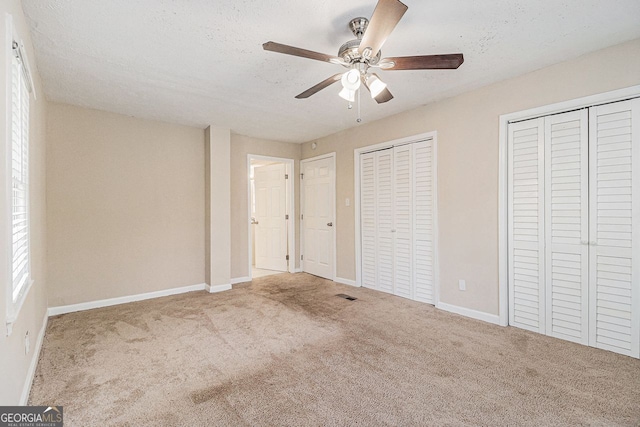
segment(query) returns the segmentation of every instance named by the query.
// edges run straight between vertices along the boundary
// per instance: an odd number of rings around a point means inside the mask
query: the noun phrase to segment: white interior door
[[[434,141],[431,139],[387,148],[373,152],[360,154],[360,199],[361,279],[363,286],[419,301],[430,303],[435,303],[435,211],[434,204],[435,192]]]
[[[412,148],[411,143],[393,148],[393,200],[394,220],[393,231],[394,235],[393,248],[394,260],[393,264],[394,280],[394,294],[406,298],[412,298],[414,293],[413,281],[413,255],[414,249],[413,214],[414,194],[413,183],[414,178]]]
[[[432,139],[412,144],[411,148],[413,156],[412,168],[413,182],[413,262],[413,279],[415,284],[412,297],[416,300],[432,304],[436,302],[435,293],[435,283],[436,279],[435,272],[436,255],[435,232],[435,154],[434,141]],[[401,232],[402,227],[398,227],[398,232]]]
[[[377,253],[376,264],[377,269],[378,289],[385,292],[391,293],[395,293],[394,280],[394,206],[393,191],[394,183],[393,164],[394,166],[393,157],[394,152],[392,148],[376,152],[376,185],[377,229],[376,249]]]
[[[590,345],[635,357],[640,357],[640,99],[634,99],[590,108],[590,211],[591,215],[590,232],[590,326],[589,331]]]
[[[564,339],[640,358],[640,99],[633,99],[509,124],[509,324]]]
[[[378,288],[376,261],[377,219],[376,196],[376,189],[377,185],[376,174],[376,153],[367,153],[361,155],[360,164],[360,187],[361,235],[361,248],[362,270],[361,280],[363,287],[374,289]]]
[[[544,118],[523,121],[509,125],[508,195],[509,199],[508,231],[509,237],[508,263],[509,267],[509,324],[536,332],[546,333],[545,320],[545,287],[544,264],[545,260],[544,219]]]
[[[334,279],[334,263],[335,237],[334,233],[335,221],[334,215],[335,209],[335,159],[331,157],[321,159],[301,162],[301,181],[303,206],[301,208],[302,213],[303,251],[303,271],[332,280]]]
[[[287,271],[287,240],[285,163],[272,164],[255,168],[254,174],[256,221],[255,228],[255,268],[283,271]]]
[[[585,109],[545,117],[545,187],[546,297],[546,333],[551,336],[588,345],[588,288],[589,242],[588,211],[589,207],[588,176],[588,113]]]

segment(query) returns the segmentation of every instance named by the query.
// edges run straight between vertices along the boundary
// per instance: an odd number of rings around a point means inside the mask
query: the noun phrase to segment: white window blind
[[[29,279],[30,271],[29,208],[28,204],[29,196],[29,93],[26,69],[23,65],[19,47],[15,44],[12,60],[11,91],[11,167],[12,199],[11,214],[12,222],[12,294],[14,302],[19,298]]]

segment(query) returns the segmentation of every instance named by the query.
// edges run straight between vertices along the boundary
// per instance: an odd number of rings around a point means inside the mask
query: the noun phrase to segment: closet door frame
[[[360,155],[367,152],[389,148],[400,145],[431,139],[433,146],[432,162],[433,196],[433,207],[434,257],[433,261],[434,267],[434,302],[437,308],[439,301],[439,279],[438,240],[437,175],[437,131],[432,131],[403,138],[362,147],[354,150],[354,191],[355,223],[356,279],[355,286],[362,287],[362,258],[361,235],[360,182],[361,173],[360,168]]]
[[[498,203],[499,221],[499,251],[498,256],[499,278],[499,325],[508,327],[509,321],[509,293],[508,289],[509,281],[508,257],[509,251],[508,216],[509,209],[508,192],[508,160],[509,156],[508,147],[509,123],[565,112],[582,108],[586,108],[601,104],[615,102],[640,97],[640,85],[598,94],[516,112],[500,115],[499,120],[499,199]]]

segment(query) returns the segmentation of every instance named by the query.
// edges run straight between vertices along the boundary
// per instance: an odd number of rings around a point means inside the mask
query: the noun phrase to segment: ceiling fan
[[[345,43],[340,47],[337,57],[270,41],[263,44],[264,50],[333,63],[349,68],[348,72],[335,74],[296,96],[297,99],[307,98],[340,80],[344,86],[339,95],[348,101],[354,102],[355,93],[363,84],[378,104],[391,101],[394,97],[376,73],[370,72],[370,68],[378,68],[382,70],[416,70],[439,69],[456,69],[465,61],[462,54],[429,55],[381,58],[381,47],[409,7],[397,0],[379,0],[370,20],[360,17],[351,20],[348,25],[356,38]]]

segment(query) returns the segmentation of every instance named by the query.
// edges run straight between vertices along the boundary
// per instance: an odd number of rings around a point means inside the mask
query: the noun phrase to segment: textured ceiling
[[[356,125],[355,109],[348,111],[345,101],[338,97],[339,83],[303,101],[293,97],[343,68],[337,65],[262,51],[261,44],[269,40],[335,55],[341,43],[354,38],[346,26],[350,19],[359,16],[371,17],[376,0],[222,0],[21,0],[32,30],[39,70],[48,100],[147,118],[202,127],[209,125],[222,126],[244,135],[284,141],[304,142]],[[396,99],[380,106],[363,93],[362,104],[363,123],[387,116],[612,45],[640,37],[640,0],[436,0],[432,1],[406,0],[408,11],[382,49],[383,57],[464,52],[466,62],[457,70],[419,71],[380,71]]]

